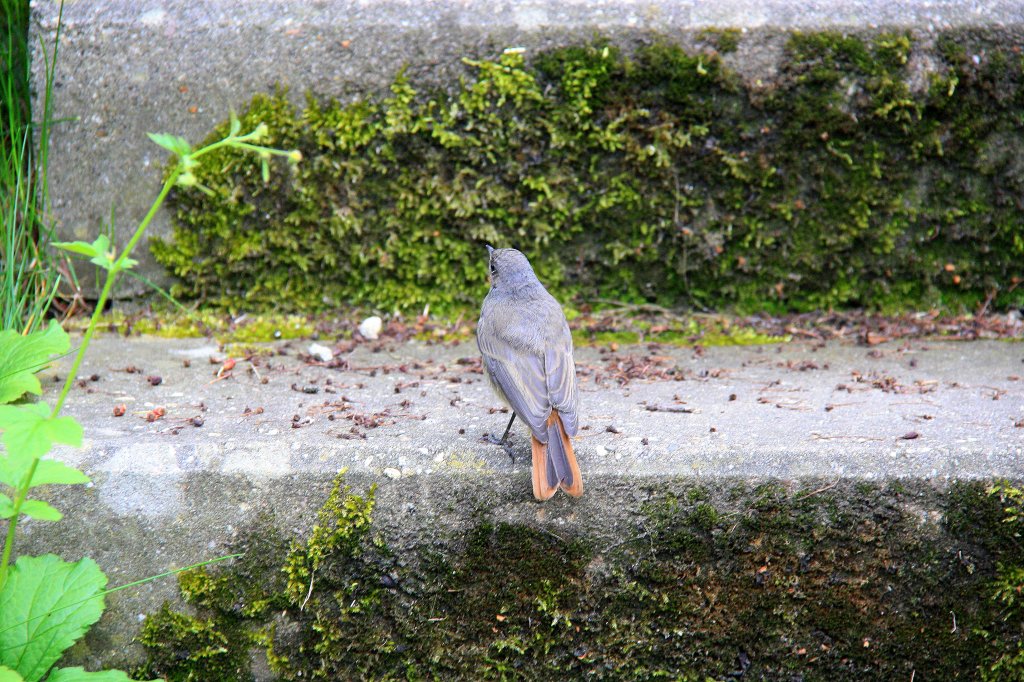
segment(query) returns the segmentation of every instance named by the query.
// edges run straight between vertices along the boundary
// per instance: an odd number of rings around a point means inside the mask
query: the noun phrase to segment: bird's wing
[[[572,353],[571,336],[567,342],[556,347],[547,349],[545,353],[545,372],[547,396],[551,406],[559,412],[565,432],[570,436],[576,435],[578,428],[578,422],[577,418],[579,399],[576,375]]]
[[[544,358],[523,349],[518,350],[497,335],[478,335],[478,343],[487,371],[501,389],[516,414],[526,423],[541,442],[547,442],[546,422],[551,410],[545,379]]]

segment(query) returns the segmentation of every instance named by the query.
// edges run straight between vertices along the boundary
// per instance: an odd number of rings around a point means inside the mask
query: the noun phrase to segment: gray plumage
[[[534,439],[551,448],[544,468],[548,484],[556,488],[560,485],[567,490],[574,486],[575,459],[568,438],[564,447],[559,430],[572,437],[578,430],[578,389],[574,363],[572,338],[562,309],[537,278],[527,258],[516,249],[490,249],[491,288],[483,303],[477,331],[477,340],[486,373],[495,391],[529,427]],[[562,428],[551,420],[552,410],[556,411]]]

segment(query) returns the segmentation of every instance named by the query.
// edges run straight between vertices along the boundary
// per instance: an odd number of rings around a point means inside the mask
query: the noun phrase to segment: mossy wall
[[[662,41],[626,53],[601,41],[528,56],[511,51],[493,60],[466,60],[469,76],[448,92],[425,92],[400,75],[389,97],[343,104],[309,98],[304,109],[294,108],[285,94],[257,95],[243,116],[245,126],[268,123],[275,146],[300,149],[305,161],[292,171],[282,164],[265,184],[258,161],[227,151],[209,157],[197,174],[207,191],[177,191],[172,198],[176,224],[173,240],[152,245],[157,259],[179,278],[174,295],[233,310],[316,310],[352,304],[414,312],[428,303],[437,311],[476,307],[486,290],[485,243],[527,251],[544,282],[563,300],[640,299],[668,305],[781,311],[854,306],[888,310],[928,307],[971,308],[989,299],[996,308],[1024,304],[1024,96],[1021,47],[1008,38],[961,30],[919,45],[906,33],[857,36],[832,33],[791,34],[773,83],[748,83],[727,67],[723,55],[737,48],[737,33],[709,33],[693,52]]]
[[[775,483],[752,485],[720,481],[708,487],[684,482],[659,484],[627,511],[633,522],[606,529],[597,514],[572,523],[499,521],[489,512],[473,511],[453,525],[425,520],[419,534],[396,550],[383,540],[389,514],[371,524],[375,490],[361,494],[336,486],[307,541],[289,541],[266,529],[253,532],[240,548],[248,553],[233,569],[202,571],[181,577],[182,593],[195,611],[186,615],[167,607],[146,619],[141,640],[151,655],[143,675],[209,682],[252,679],[251,661],[262,661],[263,679],[401,679],[816,680],[863,682],[873,680],[1014,680],[1024,673],[1024,610],[1000,596],[997,578],[1024,561],[1019,522],[1006,524],[1002,501],[979,484],[957,484],[942,492],[924,484],[831,482],[794,489]],[[1021,581],[1008,580],[1004,590],[1019,592]]]

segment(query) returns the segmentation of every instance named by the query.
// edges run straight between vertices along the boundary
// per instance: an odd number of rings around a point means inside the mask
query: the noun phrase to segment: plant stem
[[[103,313],[104,308],[112,290],[116,277],[120,270],[124,259],[128,257],[157,212],[180,174],[180,166],[166,180],[157,198],[116,261],[109,272],[78,351],[69,374],[66,379],[52,412],[53,418],[58,415],[71,389],[89,343]]]
[[[130,254],[156,214],[181,172],[180,163],[163,184],[161,191],[129,241],[106,275],[104,285],[69,373],[51,413],[51,419],[58,416],[73,385],[86,351],[104,310],[123,262]],[[13,513],[9,520],[2,556],[0,560],[0,589],[4,584],[7,577],[10,558],[13,548],[16,529],[21,509],[31,487],[31,482],[41,458],[37,457],[33,461],[26,475],[17,490],[13,504]]]

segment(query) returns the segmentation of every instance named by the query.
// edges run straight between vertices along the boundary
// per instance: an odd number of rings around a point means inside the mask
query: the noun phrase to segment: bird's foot
[[[485,433],[481,438],[481,442],[484,442],[501,447],[509,457],[513,465],[515,461],[514,453],[511,444],[508,439],[501,439],[489,433]]]

